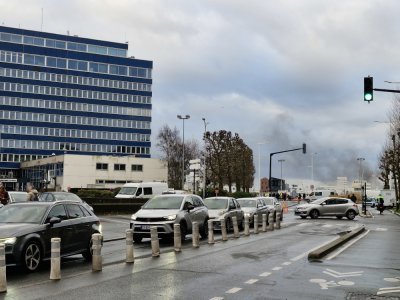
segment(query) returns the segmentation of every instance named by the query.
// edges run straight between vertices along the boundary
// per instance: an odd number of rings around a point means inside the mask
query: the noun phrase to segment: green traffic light
[[[368,93],[367,92],[364,96],[364,100],[367,101],[371,101],[372,99],[372,94]]]

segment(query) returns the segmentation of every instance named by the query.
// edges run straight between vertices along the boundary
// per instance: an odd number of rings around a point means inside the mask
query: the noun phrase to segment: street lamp
[[[317,154],[316,152],[312,153],[311,154],[311,174],[312,186],[314,186],[314,155],[318,155]]]
[[[263,142],[256,143],[258,144],[258,150],[259,154],[258,165],[259,179],[258,177],[259,185],[259,194],[261,197],[261,151],[260,147],[261,145],[265,145],[267,143]]]
[[[184,188],[184,180],[185,182],[184,170],[185,158],[184,160],[185,153],[184,130],[184,121],[190,118],[190,115],[184,115],[186,116],[178,115],[177,114],[177,118],[182,120],[183,124],[183,136],[182,153],[183,153],[182,156],[182,191]]]
[[[282,188],[283,181],[282,176],[283,178],[282,171],[282,163],[286,161],[284,159],[280,159],[280,160],[277,161],[280,162],[281,168],[281,176],[280,183],[281,191],[283,191],[283,186]]]
[[[366,159],[362,157],[357,158],[358,162],[359,160],[360,165],[359,174],[359,179],[361,185],[363,180],[362,166],[362,162]]]
[[[206,188],[206,167],[207,169],[206,160],[206,150],[205,148],[204,155],[204,170],[203,187],[203,199],[205,198],[206,192],[205,194]],[[207,130],[207,125],[210,123],[205,121],[207,120],[203,117],[202,119],[204,124],[204,140],[205,142],[205,137]]]

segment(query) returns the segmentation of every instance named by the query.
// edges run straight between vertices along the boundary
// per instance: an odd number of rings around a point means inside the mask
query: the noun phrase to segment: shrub
[[[109,190],[105,190],[89,189],[80,189],[82,190],[78,190],[77,195],[82,198],[113,198],[114,196],[114,192]]]

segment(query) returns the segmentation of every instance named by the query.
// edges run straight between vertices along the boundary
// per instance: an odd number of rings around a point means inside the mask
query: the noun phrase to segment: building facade
[[[10,172],[18,172],[21,162],[34,160],[62,154],[132,156],[150,158],[151,111],[152,107],[152,61],[142,60],[127,56],[128,44],[118,43],[84,38],[76,36],[62,35],[0,26],[0,178],[10,177]]]

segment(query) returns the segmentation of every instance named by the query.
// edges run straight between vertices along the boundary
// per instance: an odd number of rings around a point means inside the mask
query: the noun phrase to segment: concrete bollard
[[[226,225],[225,220],[226,219],[222,218],[220,220],[221,227],[222,241],[227,241],[228,239]]]
[[[249,216],[247,215],[245,215],[244,220],[244,234],[245,236],[249,236],[250,235],[250,231]]]
[[[199,226],[198,222],[192,222],[192,244],[194,248],[198,248],[199,246]]]
[[[258,219],[258,215],[256,215],[258,214],[254,215],[254,234],[258,234],[259,233],[258,229],[259,229]]]
[[[233,216],[232,219],[234,234],[234,238],[238,238],[240,237],[237,218],[236,216]]]
[[[270,217],[269,220],[270,218],[269,225],[270,223],[269,229],[272,231],[274,231],[274,219],[273,215],[270,214],[269,217]]]
[[[60,263],[60,247],[61,239],[59,238],[51,238],[51,263],[50,276],[50,280],[60,280],[61,278]]]
[[[175,252],[181,252],[182,245],[181,232],[180,228],[180,224],[174,224],[174,248]]]
[[[92,235],[92,271],[102,271],[102,259],[101,250],[102,246],[101,243],[102,239],[102,235],[100,233],[96,233]]]
[[[126,263],[134,263],[135,257],[134,259],[134,254],[133,235],[133,230],[131,229],[127,229],[126,232]]]
[[[210,244],[210,245],[215,243],[214,237],[213,220],[208,220],[208,244]]]
[[[5,250],[5,244],[0,244],[0,292],[7,292],[6,269]]]
[[[150,229],[151,239],[152,257],[159,257],[160,255],[160,250],[158,234],[157,227],[152,225]]]
[[[276,218],[276,229],[280,229],[281,227],[281,225],[280,222],[281,224],[280,220],[281,214],[279,213],[277,213]]]
[[[262,214],[262,231],[265,232],[267,231],[267,216],[266,214]]]

